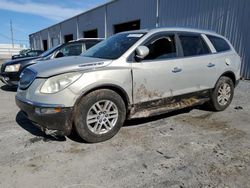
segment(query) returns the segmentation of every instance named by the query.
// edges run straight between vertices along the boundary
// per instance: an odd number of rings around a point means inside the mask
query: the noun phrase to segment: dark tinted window
[[[212,36],[207,36],[213,45],[217,52],[221,52],[230,50],[231,49],[228,43],[223,39],[218,37]]]
[[[194,56],[208,54],[210,53],[210,51],[207,45],[203,39],[200,35],[180,35],[179,37],[182,45],[184,56]]]
[[[85,44],[86,50],[87,50],[95,45],[101,41],[92,41],[90,42],[86,42]]]
[[[76,44],[69,44],[65,46],[61,49],[59,51],[63,53],[64,56],[77,56],[81,54],[82,52],[82,44],[80,43]]]
[[[30,51],[32,52],[28,52],[27,55],[30,56],[37,56],[37,52],[35,51]]]
[[[155,38],[149,41],[146,45],[149,49],[149,54],[145,59],[145,60],[164,59],[172,58],[177,56],[176,49],[175,39],[174,35],[170,35],[168,36],[163,36]]]

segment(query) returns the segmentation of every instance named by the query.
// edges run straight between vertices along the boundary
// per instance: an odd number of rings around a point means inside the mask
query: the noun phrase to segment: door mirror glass
[[[136,49],[136,53],[135,57],[136,61],[142,61],[149,53],[149,48],[145,46],[140,46]]]
[[[58,52],[55,56],[55,58],[60,58],[64,56],[65,55],[61,52]]]

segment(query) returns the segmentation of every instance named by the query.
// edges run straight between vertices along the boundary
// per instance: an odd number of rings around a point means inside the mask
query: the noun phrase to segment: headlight
[[[76,72],[72,73],[68,73],[52,77],[46,80],[42,87],[40,91],[41,93],[50,94],[58,92],[64,89],[73,83],[81,77],[82,73],[79,73]]]
[[[6,72],[18,72],[20,68],[21,65],[19,64],[13,64],[15,65],[10,65],[6,66],[5,71]]]

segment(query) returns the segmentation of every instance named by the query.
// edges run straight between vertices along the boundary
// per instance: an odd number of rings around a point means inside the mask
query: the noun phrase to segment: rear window
[[[231,50],[231,49],[228,43],[223,39],[218,37],[212,36],[207,36],[213,45],[217,52],[222,52],[226,51]]]
[[[85,44],[86,50],[87,50],[95,45],[101,41],[92,41],[90,42],[86,42]]]
[[[207,45],[203,39],[200,35],[180,35],[179,37],[182,45],[184,56],[193,56],[209,54],[210,52],[210,51]]]

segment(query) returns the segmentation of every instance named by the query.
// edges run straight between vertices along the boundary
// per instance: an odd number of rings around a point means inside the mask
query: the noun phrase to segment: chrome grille
[[[37,74],[36,72],[28,68],[27,68],[21,73],[20,77],[19,86],[20,89],[24,90],[28,88],[32,83],[35,79]]]

